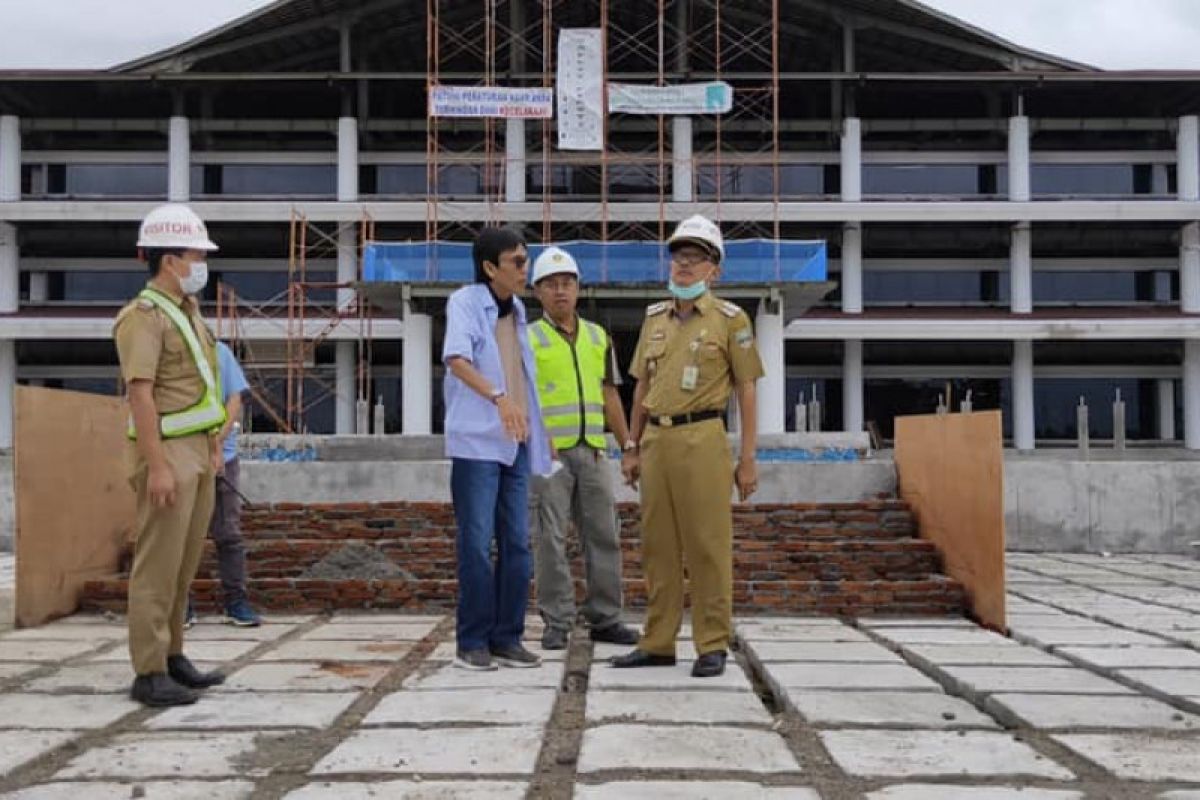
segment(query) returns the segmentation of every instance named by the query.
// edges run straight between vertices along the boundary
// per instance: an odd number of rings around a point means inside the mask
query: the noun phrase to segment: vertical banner
[[[558,45],[557,90],[557,117],[558,147],[564,150],[601,150],[603,145],[604,85],[603,39],[601,29],[565,29],[560,31]]]

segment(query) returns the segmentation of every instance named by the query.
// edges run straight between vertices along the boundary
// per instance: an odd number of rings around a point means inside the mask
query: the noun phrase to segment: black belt
[[[715,409],[671,416],[663,415],[652,415],[647,419],[652,426],[671,427],[689,424],[719,418],[724,420],[724,411]]]

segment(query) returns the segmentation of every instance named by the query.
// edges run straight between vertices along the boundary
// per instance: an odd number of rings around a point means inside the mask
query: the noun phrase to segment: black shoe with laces
[[[694,662],[691,675],[700,678],[719,676],[724,673],[727,655],[723,650],[701,654]]]
[[[567,648],[569,637],[569,631],[560,628],[548,627],[544,630],[541,640],[541,646],[543,650],[551,651],[556,650],[563,650]]]
[[[655,655],[636,649],[628,653],[610,658],[611,667],[620,668],[663,667],[676,665],[676,656]]]
[[[185,687],[193,689],[203,689],[222,684],[225,680],[225,675],[217,671],[207,672],[200,672],[185,655],[168,656],[167,663],[168,674],[172,680]]]
[[[194,704],[200,698],[197,692],[179,684],[164,672],[136,676],[130,691],[130,698],[149,707],[160,707],[177,706]]]
[[[541,660],[538,656],[519,644],[491,648],[491,655],[500,665],[513,668],[535,668],[541,665]]]

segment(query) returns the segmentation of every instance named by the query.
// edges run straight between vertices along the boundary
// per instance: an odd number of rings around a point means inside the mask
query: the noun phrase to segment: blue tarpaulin
[[[439,283],[461,284],[472,281],[474,274],[470,243],[446,242],[392,243],[372,242],[365,245],[364,282]],[[788,283],[825,281],[827,276],[826,249],[824,241],[793,241],[753,239],[727,242],[721,277],[722,283]],[[572,254],[580,265],[582,284],[661,284],[667,280],[669,269],[668,254],[665,245],[655,242],[623,242],[571,241],[556,244]],[[536,258],[546,245],[530,245],[530,259]]]

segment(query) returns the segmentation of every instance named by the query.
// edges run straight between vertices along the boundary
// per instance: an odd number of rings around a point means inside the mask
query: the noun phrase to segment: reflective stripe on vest
[[[152,289],[146,288],[139,294],[139,298],[151,302],[164,313],[175,326],[186,343],[205,386],[204,392],[199,401],[187,409],[160,416],[160,433],[163,438],[176,438],[212,430],[223,425],[227,418],[225,407],[221,400],[220,380],[205,355],[200,341],[189,319],[172,300]],[[136,430],[131,416],[127,433],[129,439],[136,439]]]
[[[530,326],[531,344],[537,367],[537,385],[542,414],[555,448],[564,449],[583,443],[598,449],[605,449],[603,384],[608,343],[606,333],[598,325],[580,319],[574,347],[543,318]]]

